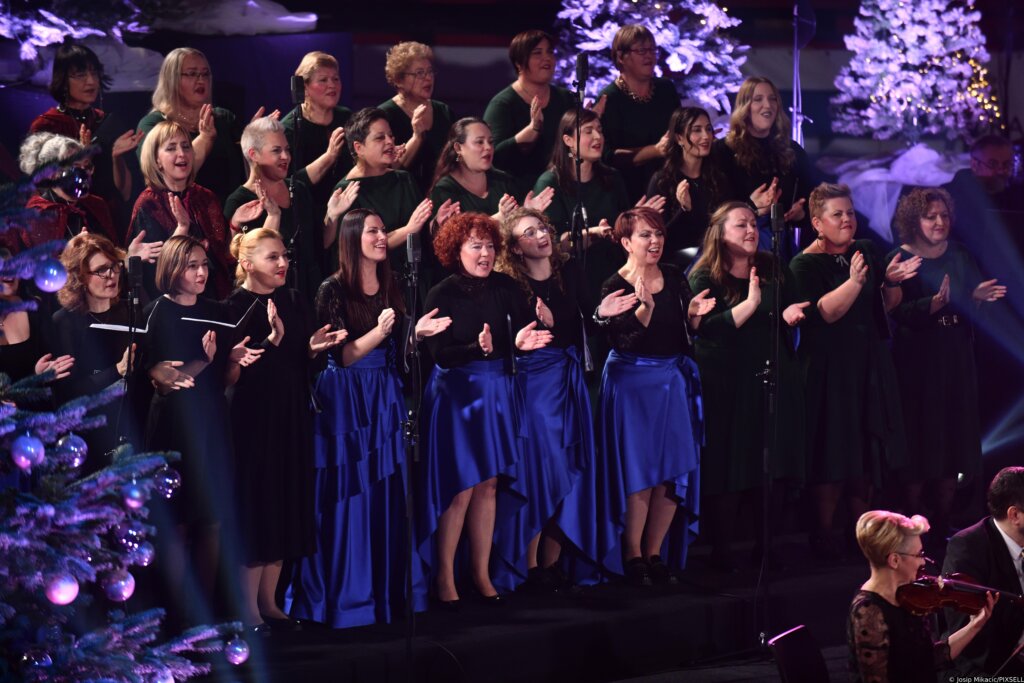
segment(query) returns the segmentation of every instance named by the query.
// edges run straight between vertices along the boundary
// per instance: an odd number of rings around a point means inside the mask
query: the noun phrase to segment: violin
[[[897,604],[917,616],[923,616],[944,608],[950,608],[966,614],[978,614],[987,604],[987,592],[999,597],[1000,602],[1008,602],[1024,607],[1024,596],[981,585],[965,574],[953,573],[947,577],[924,575],[919,576],[914,582],[898,587],[896,593]]]

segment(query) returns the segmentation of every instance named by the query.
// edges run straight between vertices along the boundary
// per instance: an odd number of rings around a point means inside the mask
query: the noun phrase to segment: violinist
[[[1024,467],[1006,467],[997,473],[990,485],[987,494],[987,505],[991,515],[959,532],[949,539],[942,573],[960,572],[983,584],[1008,593],[1019,594],[1024,592],[1024,570],[1022,556],[1024,545]],[[1005,600],[994,611],[991,622],[954,662],[957,672],[993,675],[1010,659],[1000,675],[1011,676],[1024,676],[1024,660],[1011,656],[1024,639],[1024,608]],[[967,616],[947,610],[946,618],[951,631],[959,628],[966,622]]]
[[[856,539],[869,563],[871,575],[854,597],[850,610],[847,631],[852,679],[858,683],[934,683],[938,671],[949,667],[988,621],[997,598],[989,592],[985,608],[964,620],[960,628],[943,640],[933,641],[928,618],[916,615],[897,603],[897,588],[914,581],[928,560],[924,555],[921,537],[929,528],[928,520],[921,516],[907,517],[898,513],[880,510],[863,513],[856,525]]]

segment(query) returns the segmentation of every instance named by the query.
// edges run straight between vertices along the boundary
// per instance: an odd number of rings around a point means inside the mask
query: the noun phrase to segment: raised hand
[[[130,346],[126,347],[121,359],[116,365],[116,370],[121,377],[125,377],[128,373],[129,354],[131,356],[133,367],[137,362],[137,344],[133,342]]]
[[[993,302],[1005,296],[1007,292],[1007,286],[997,284],[997,279],[990,280],[981,282],[974,290],[971,297],[978,303],[989,302]]]
[[[640,200],[636,203],[635,207],[643,207],[650,208],[660,213],[666,204],[666,198],[662,195],[654,195],[649,198],[643,195]]]
[[[439,226],[443,225],[448,219],[460,213],[461,211],[460,203],[449,198],[437,209],[435,220],[435,223]]]
[[[541,212],[545,211],[552,202],[555,192],[554,187],[549,186],[534,196],[533,190],[529,191],[524,200],[523,207],[533,209]]]
[[[167,360],[155,364],[149,371],[149,375],[156,389],[162,394],[166,394],[170,392],[194,387],[195,382],[192,376],[178,370],[177,368],[183,365],[182,361]]]
[[[598,307],[597,313],[600,318],[612,318],[633,309],[637,304],[638,299],[635,293],[625,294],[625,289],[619,289],[609,293],[603,298]]]
[[[419,319],[416,324],[415,329],[415,336],[417,340],[437,335],[445,330],[451,325],[452,321],[451,317],[447,316],[435,318],[440,309],[434,308]]]
[[[243,367],[248,367],[257,361],[264,352],[264,349],[251,349],[246,346],[251,337],[246,336],[232,348],[229,354],[229,361],[237,364]]]
[[[81,124],[79,128],[79,139],[80,143],[84,146],[88,146],[91,142],[92,134],[85,124]]]
[[[396,320],[396,311],[392,308],[386,308],[379,314],[378,319],[377,328],[383,337],[390,335],[393,330]]]
[[[792,205],[788,211],[786,211],[783,218],[785,222],[797,222],[801,220],[805,217],[805,211],[804,206],[807,199],[801,198]]]
[[[358,196],[360,185],[359,181],[354,181],[342,188],[336,189],[331,195],[328,201],[326,220],[331,223],[335,222],[351,208]]]
[[[212,362],[216,354],[216,334],[213,330],[209,330],[204,335],[202,339],[202,347],[207,359],[207,362]]]
[[[247,223],[257,220],[264,211],[263,205],[260,199],[254,199],[239,206],[233,214],[230,222],[232,227],[238,227],[239,229]]]
[[[607,95],[601,95],[597,102],[592,104],[589,108],[597,114],[599,118],[602,117],[607,103]]]
[[[414,110],[411,122],[412,129],[414,134],[421,136],[431,129],[433,125],[433,112],[432,103],[419,104]]]
[[[199,134],[208,137],[216,137],[217,134],[213,109],[212,105],[208,104],[204,104],[201,108],[198,123]]]
[[[407,147],[405,143],[394,146],[394,160],[391,166],[393,167],[398,166],[405,155]]]
[[[433,202],[428,198],[421,201],[411,215],[406,226],[413,232],[417,232],[421,231],[423,226],[430,218],[433,212]]]
[[[898,284],[915,276],[922,262],[921,256],[915,256],[905,261],[902,260],[902,254],[898,252],[887,266],[885,274],[885,280],[891,284]]]
[[[342,127],[338,127],[331,132],[326,150],[329,157],[333,159],[337,159],[344,149],[345,143],[345,129]]]
[[[265,114],[265,106],[260,106],[250,121],[250,123],[264,116]],[[268,115],[271,119],[278,120],[281,114],[280,110],[276,109]]]
[[[269,195],[266,191],[261,179],[257,178],[254,184],[257,196],[268,216],[269,217],[281,216],[281,210],[279,206]]]
[[[773,177],[770,183],[765,183],[756,188],[750,195],[750,199],[756,208],[759,214],[763,214],[769,212],[771,205],[781,196],[781,191],[778,187],[778,177]]]
[[[331,331],[331,325],[327,324],[315,331],[309,340],[309,351],[315,355],[323,351],[338,345],[347,338],[348,332],[344,329]]]
[[[484,355],[486,356],[493,352],[493,348],[492,337],[489,324],[485,323],[482,330],[478,336],[478,343]]]
[[[524,351],[533,351],[544,347],[550,343],[553,339],[553,334],[549,331],[536,329],[537,325],[537,321],[533,321],[520,330],[516,335],[515,344],[517,349]]]
[[[74,364],[75,360],[71,355],[64,355],[54,358],[52,354],[48,353],[39,358],[34,367],[35,374],[42,374],[51,370],[56,373],[55,380],[59,380],[70,376],[70,370]]]
[[[792,304],[784,309],[782,313],[783,319],[790,327],[795,326],[806,318],[804,311],[810,304],[809,302],[800,302]]]
[[[285,333],[285,327],[278,313],[276,305],[272,300],[268,300],[267,305],[267,313],[268,323],[271,329],[271,333],[268,337],[268,341],[278,347]]]
[[[144,137],[144,132],[140,130],[136,131],[129,130],[124,133],[114,140],[111,150],[112,157],[116,158],[136,148]]]
[[[542,105],[538,97],[534,96],[531,101],[530,106],[530,118],[531,128],[539,134],[543,127],[544,118]]]
[[[146,230],[141,230],[135,238],[129,243],[128,250],[128,256],[133,257],[137,256],[147,263],[155,263],[161,250],[163,243],[162,241],[152,242],[145,242],[143,241],[146,234]]]
[[[536,317],[544,326],[550,329],[554,327],[555,324],[553,314],[542,298],[538,296],[535,308]]]
[[[518,208],[518,203],[515,198],[508,194],[504,194],[499,201],[499,213],[504,220],[511,212]]]
[[[190,216],[188,212],[180,198],[172,192],[168,192],[168,199],[170,210],[176,222],[176,227],[172,236],[188,236],[191,220]]]
[[[751,267],[749,277],[748,293],[747,300],[755,302],[755,306],[760,304],[761,300],[761,293],[759,277],[757,276],[755,267]]]
[[[675,196],[680,208],[684,211],[690,211],[692,208],[692,199],[690,193],[690,185],[688,180],[684,179],[676,186]]]
[[[945,274],[940,284],[938,291],[931,298],[929,309],[930,314],[936,313],[949,303],[950,297],[950,278],[948,274]]]
[[[670,139],[668,131],[666,131],[655,145],[658,154],[662,157],[667,157],[669,153]]]
[[[693,297],[690,302],[688,308],[688,316],[692,318],[702,316],[714,309],[717,300],[713,297],[709,297],[710,289],[705,289]]]
[[[856,251],[850,261],[850,272],[849,279],[861,285],[866,284],[868,269],[868,265],[862,253],[858,251]]]
[[[596,238],[613,239],[613,226],[609,224],[606,219],[601,219],[598,226],[588,228],[586,236],[591,240]],[[586,245],[589,246],[589,241]]]
[[[638,300],[649,309],[653,309],[654,305],[653,295],[648,291],[642,276],[639,276],[635,288],[635,294]]]

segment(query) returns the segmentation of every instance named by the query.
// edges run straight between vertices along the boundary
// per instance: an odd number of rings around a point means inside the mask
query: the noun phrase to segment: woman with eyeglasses
[[[594,309],[577,263],[557,250],[557,231],[541,211],[524,208],[513,211],[501,224],[503,247],[497,270],[510,276],[529,298],[540,323],[554,335],[550,345],[519,357],[517,379],[524,398],[523,424],[526,432],[517,472],[527,491],[527,504],[495,531],[499,545],[513,547],[514,564],[502,564],[496,577],[497,586],[508,591],[525,578],[524,588],[536,592],[548,592],[564,587],[568,579],[558,564],[567,533],[577,543],[578,519],[574,505],[562,506],[594,459],[594,441],[590,401],[584,375],[588,327],[595,328],[590,317]]]
[[[212,296],[223,298],[230,290],[231,265],[228,250],[228,233],[218,200],[212,191],[198,183],[195,162],[195,152],[186,129],[172,121],[159,121],[145,137],[140,153],[140,165],[147,187],[138,197],[133,210],[129,233],[133,244],[138,243],[147,248],[143,258],[143,286],[150,299],[158,298],[159,292],[155,282],[156,259],[163,243],[172,236],[188,235],[202,242],[211,259],[210,274]]]
[[[614,36],[611,48],[612,59],[620,75],[602,90],[605,103],[601,119],[613,163],[623,173],[630,201],[635,202],[645,193],[649,179],[658,168],[667,152],[667,127],[672,114],[680,105],[679,95],[670,81],[654,76],[660,53],[653,35],[645,26],[635,24],[622,26]]]
[[[153,109],[138,123],[138,129],[146,134],[158,123],[166,120],[178,124],[186,133],[195,151],[196,178],[200,185],[210,189],[221,203],[244,180],[237,144],[242,128],[235,114],[226,109],[212,106],[212,73],[205,55],[197,49],[183,47],[174,49],[165,57],[152,98]]]
[[[539,323],[522,289],[508,275],[494,272],[495,262],[503,247],[498,224],[485,214],[464,212],[443,223],[434,239],[434,249],[441,264],[453,273],[429,291],[424,307],[452,320],[448,329],[426,340],[435,365],[424,393],[420,427],[424,453],[421,471],[417,540],[420,557],[432,571],[438,601],[443,609],[458,610],[460,597],[456,584],[455,554],[464,529],[469,539],[469,573],[478,594],[489,604],[502,603],[491,577],[490,564],[495,528],[506,520],[497,518],[499,510],[507,516],[524,503],[525,488],[515,469],[520,459],[519,429],[521,410],[513,388],[514,355],[545,347],[553,337],[549,331],[537,329]],[[513,547],[507,543],[496,546],[496,554],[507,563],[515,562]]]
[[[129,130],[117,136],[112,126],[117,124],[108,114],[94,105],[110,83],[96,54],[86,46],[69,43],[60,46],[55,53],[49,91],[58,104],[37,117],[30,126],[29,133],[49,132],[59,134],[87,144],[98,144],[105,153],[95,157],[94,193],[106,200],[113,216],[120,218],[120,209],[131,196],[131,177],[124,155],[137,147],[142,138],[142,132]]]
[[[872,510],[861,515],[856,524],[856,539],[869,565],[871,576],[864,582],[851,603],[847,625],[847,638],[849,650],[849,667],[856,683],[933,683],[941,670],[953,667],[952,660],[958,657],[988,621],[999,596],[988,593],[986,606],[972,616],[965,626],[942,640],[933,641],[930,618],[915,615],[898,603],[897,594],[899,587],[914,582],[929,560],[924,554],[921,536],[929,530],[928,520],[918,514],[910,518],[898,513],[882,510]]]
[[[482,117],[491,129],[495,146],[494,157],[495,165],[513,176],[523,193],[533,187],[538,176],[544,171],[558,138],[557,129],[562,115],[574,105],[574,96],[568,90],[552,84],[555,64],[554,37],[540,30],[528,30],[516,35],[510,43],[509,58],[516,72],[516,81],[492,97]]]
[[[974,322],[981,306],[1003,299],[1008,289],[993,279],[985,280],[968,250],[950,239],[955,220],[952,196],[940,188],[915,188],[899,200],[893,222],[901,243],[889,256],[889,260],[898,255],[905,261],[916,256],[922,258],[917,277],[898,284],[904,297],[890,313],[894,322],[893,357],[901,391],[908,446],[908,463],[899,478],[908,509],[919,509],[927,496],[941,540],[950,536],[949,520],[959,475],[969,479],[981,475],[981,438],[978,414],[978,381],[975,367]],[[941,401],[911,401],[912,396],[943,396]]]
[[[423,192],[428,191],[434,178],[435,169],[454,117],[447,104],[431,99],[435,84],[434,56],[430,47],[418,42],[409,41],[399,43],[388,50],[385,71],[386,80],[398,92],[378,107],[385,113],[397,143],[405,147],[399,162],[400,167],[409,171]]]
[[[121,281],[127,254],[101,235],[82,233],[71,239],[62,251],[61,260],[69,277],[57,295],[62,308],[53,315],[56,349],[77,359],[69,378],[57,387],[61,401],[95,394],[122,381],[129,375],[129,370],[141,368],[140,358],[143,336],[139,333],[130,349],[130,333],[94,328],[94,324],[128,326],[130,318],[128,302],[121,298]],[[91,457],[87,460],[86,471],[94,471],[107,464],[104,455],[119,444],[119,437],[124,436],[128,443],[141,447],[141,423],[150,395],[148,380],[142,381],[142,373],[134,373],[134,380],[129,389],[129,399],[119,399],[92,412],[106,416],[106,425],[83,433]],[[146,327],[139,310],[138,327]]]

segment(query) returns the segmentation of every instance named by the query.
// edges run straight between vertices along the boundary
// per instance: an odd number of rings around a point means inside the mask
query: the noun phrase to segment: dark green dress
[[[680,106],[680,99],[674,85],[666,79],[654,78],[652,85],[652,98],[647,102],[636,101],[618,87],[614,81],[600,92],[607,97],[604,111],[601,119],[607,153],[611,154],[617,149],[631,149],[656,144],[666,132],[673,112]],[[645,193],[649,179],[662,165],[663,159],[655,158],[640,166],[631,165],[622,169],[630,202],[636,202]]]
[[[553,148],[557,141],[560,122],[564,113],[574,106],[575,98],[569,90],[551,85],[548,105],[543,110],[543,124],[539,139],[527,150],[522,150],[515,140],[515,135],[530,123],[530,106],[510,85],[494,96],[488,104],[483,117],[490,128],[495,146],[494,165],[514,176],[523,194],[530,189],[549,164]]]
[[[291,207],[281,209],[280,231],[286,247],[290,248],[298,257],[297,262],[293,262],[289,270],[289,285],[299,291],[308,302],[312,302],[323,277],[326,253],[322,246],[322,219],[318,221],[312,213],[310,193],[305,184],[293,178],[286,180],[290,185]],[[225,216],[228,222],[240,205],[256,199],[257,195],[244,186],[239,186],[227,199],[224,205]],[[268,217],[265,211],[254,220],[239,227],[247,230],[262,227]],[[301,231],[293,244],[297,226],[301,227]]]
[[[426,133],[414,160],[407,169],[414,178],[421,191],[425,193],[431,187],[438,159],[446,141],[454,118],[452,111],[445,103],[435,100],[430,100],[433,111],[433,125]],[[405,144],[412,136],[412,120],[400,106],[390,98],[377,107],[387,116],[396,144]]]
[[[292,149],[293,158],[289,173],[294,174],[299,171],[302,180],[309,188],[314,204],[312,215],[322,220],[326,213],[326,206],[335,186],[353,166],[352,158],[347,146],[342,149],[334,166],[324,174],[319,183],[311,184],[303,169],[327,151],[330,136],[335,129],[347,125],[352,113],[348,108],[339,106],[334,108],[332,122],[327,125],[321,125],[302,119],[298,145],[296,145],[295,131],[298,114],[298,106],[280,120],[285,129],[285,136]]]
[[[950,242],[945,253],[936,258],[923,259],[917,276],[902,283],[903,300],[890,314],[894,322],[893,356],[900,386],[908,449],[907,479],[913,481],[955,477],[958,473],[979,474],[981,458],[977,379],[974,360],[973,323],[978,311],[972,300],[973,291],[983,278],[973,258],[961,245]],[[950,276],[950,302],[934,314],[930,313],[931,300],[946,273]],[[903,261],[914,256],[902,248],[889,253],[888,260],[900,253]]]
[[[355,180],[361,184],[358,195],[351,208],[364,208],[372,210],[380,216],[385,228],[389,232],[405,226],[418,204],[422,201],[423,197],[411,174],[402,170],[392,170],[380,176],[342,179],[335,188],[343,188]],[[389,250],[391,267],[401,274],[406,261],[405,249],[398,248]],[[425,263],[433,262],[430,241],[427,237],[429,226],[424,226],[421,240]],[[332,273],[337,267],[337,249],[336,242],[328,248],[332,259]]]
[[[239,144],[243,127],[234,114],[226,109],[217,107],[213,109],[214,121],[217,134],[210,152],[196,176],[196,183],[212,191],[221,204],[233,190],[245,181],[246,171]],[[139,121],[138,130],[148,133],[158,123],[165,120],[165,116],[160,112],[155,110],[150,112]],[[190,139],[194,140],[198,136],[198,132],[190,133]],[[139,156],[143,147],[140,143],[136,151]]]
[[[449,199],[460,203],[461,212],[479,212],[488,215],[493,215],[497,213],[499,208],[499,203],[504,194],[509,194],[518,199],[514,179],[509,175],[495,168],[487,172],[488,193],[486,197],[481,197],[469,191],[450,175],[443,176],[430,192],[430,198],[434,205],[435,212],[443,202]]]
[[[586,227],[596,227],[603,218],[612,226],[621,212],[630,208],[625,185],[619,172],[611,168],[604,182],[595,176],[591,181],[582,184],[583,207],[586,214]],[[586,281],[589,295],[596,298],[604,282],[621,267],[625,260],[625,254],[618,240],[595,240],[586,251]],[[535,194],[548,187],[555,187],[554,199],[545,212],[560,235],[570,229],[572,212],[576,203],[575,195],[563,191],[553,170],[547,170],[537,181],[533,189]]]
[[[761,283],[761,303],[751,317],[740,327],[735,326],[732,309],[726,298],[726,286],[713,283],[708,270],[694,271],[689,278],[691,290],[697,293],[707,288],[716,300],[715,308],[701,319],[695,343],[695,355],[701,375],[705,425],[705,443],[701,464],[701,493],[712,495],[750,490],[761,486],[764,435],[765,399],[762,372],[771,353],[771,314],[779,287],[774,281],[768,281],[766,272],[770,257],[765,256],[765,268],[758,268]],[[783,321],[780,326],[777,436],[772,452],[771,473],[774,480],[802,481],[805,468],[803,382],[792,343],[791,328]],[[798,301],[795,281],[788,269],[783,269],[781,309]],[[744,301],[749,287],[749,279],[739,279],[727,274],[729,286],[741,292]]]
[[[843,255],[799,253],[790,264],[801,300],[810,302],[802,328],[799,354],[805,379],[808,468],[808,482],[828,483],[862,479],[881,484],[884,476],[904,465],[906,457],[905,435],[895,369],[886,341],[888,330],[880,288],[885,269],[884,263],[869,240],[856,240]],[[825,322],[816,308],[819,299],[849,279],[849,262],[855,251],[862,251],[868,263],[867,280],[858,297],[844,316],[831,324]]]

